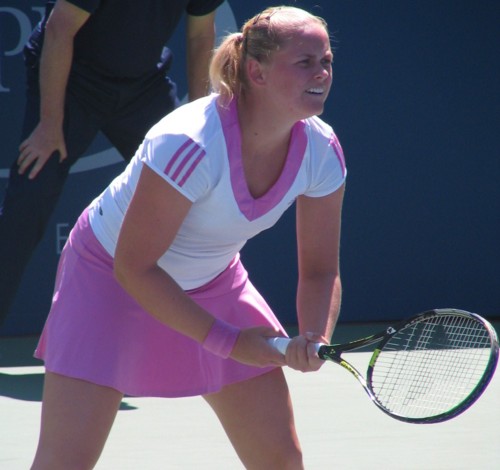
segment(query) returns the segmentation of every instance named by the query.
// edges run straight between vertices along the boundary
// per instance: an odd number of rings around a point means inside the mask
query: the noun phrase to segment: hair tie
[[[238,45],[242,44],[242,43],[244,39],[243,33],[239,32],[241,33],[236,33],[236,35],[235,40]]]

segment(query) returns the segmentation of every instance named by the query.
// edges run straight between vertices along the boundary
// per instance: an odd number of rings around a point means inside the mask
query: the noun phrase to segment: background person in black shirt
[[[27,265],[36,247],[42,238],[49,219],[61,194],[71,166],[84,154],[98,133],[102,132],[126,160],[130,160],[149,128],[178,105],[176,86],[167,75],[172,56],[166,45],[183,15],[187,12],[187,60],[189,100],[195,100],[208,92],[208,66],[215,40],[215,10],[224,0],[181,0],[175,1],[147,0],[48,0],[44,17],[34,30],[25,48],[27,75],[26,108],[19,155],[13,161],[0,216],[0,326],[7,315]]]

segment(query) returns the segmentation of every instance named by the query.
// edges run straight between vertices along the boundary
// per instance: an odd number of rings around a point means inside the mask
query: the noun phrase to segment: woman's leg
[[[204,397],[214,410],[221,422],[231,442],[243,463],[247,469],[292,470],[303,468],[301,448],[296,433],[290,396],[284,375],[280,368],[259,377],[225,387],[222,391]]]
[[[43,397],[40,438],[32,470],[49,469],[53,470],[66,469],[90,469],[94,467],[101,453],[118,410],[123,394],[113,389],[96,385],[88,382],[52,373],[46,372]]]

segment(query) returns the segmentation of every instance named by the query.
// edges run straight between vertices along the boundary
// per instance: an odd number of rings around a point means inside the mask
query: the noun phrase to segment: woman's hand
[[[297,336],[292,339],[287,348],[285,357],[287,366],[293,369],[303,372],[310,372],[319,370],[324,363],[319,357],[316,350],[316,344],[319,343],[327,344],[330,342],[321,335],[313,333],[305,333],[307,334]]]
[[[308,333],[294,337],[290,342],[285,355],[282,354],[268,342],[269,339],[281,335],[270,327],[257,327],[248,329],[242,330],[230,355],[231,358],[239,362],[256,367],[283,366],[288,366],[296,370],[303,372],[317,371],[324,364],[323,360],[319,358],[316,349],[316,343],[328,344],[328,340],[318,334],[312,333]]]
[[[268,339],[274,337],[279,336],[280,332],[268,327],[256,327],[247,329],[241,331],[233,349],[230,355],[230,358],[244,364],[256,367],[283,366],[287,365],[285,360],[285,356],[268,343]]]

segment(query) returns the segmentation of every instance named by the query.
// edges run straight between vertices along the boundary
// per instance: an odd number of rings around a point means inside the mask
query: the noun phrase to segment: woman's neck
[[[284,169],[287,157],[292,129],[294,124],[280,116],[268,111],[269,106],[256,106],[250,106],[240,99],[237,109],[241,132],[241,147],[242,161],[248,188],[253,197],[258,198],[265,194],[276,182]]]
[[[238,100],[237,110],[241,131],[242,142],[243,148],[252,153],[264,153],[288,143],[292,129],[295,123],[285,116],[278,110],[273,110],[264,102],[254,99],[247,99],[242,95]]]

